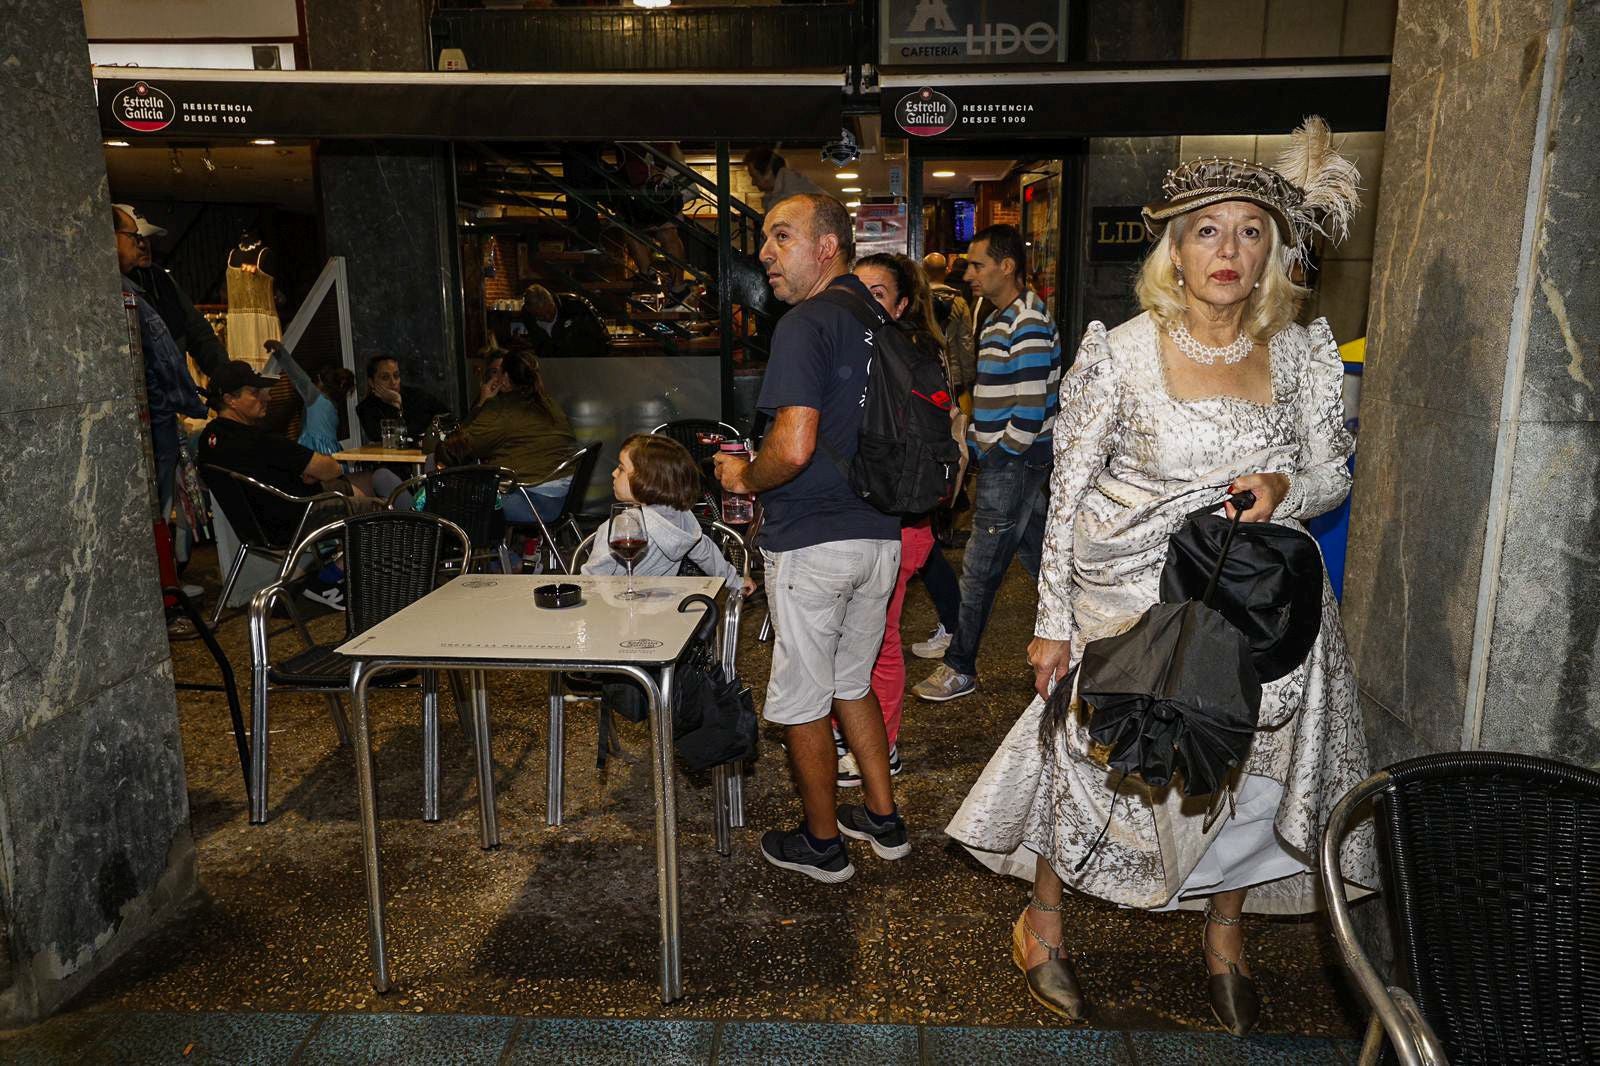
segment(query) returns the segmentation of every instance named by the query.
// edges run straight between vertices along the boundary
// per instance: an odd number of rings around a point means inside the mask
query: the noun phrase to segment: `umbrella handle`
[[[1254,505],[1256,498],[1252,492],[1245,490],[1235,494],[1226,501],[1233,505],[1234,513],[1218,555],[1217,561],[1209,577],[1208,582],[1200,601],[1209,608],[1225,562],[1227,553],[1241,520],[1243,511]]]

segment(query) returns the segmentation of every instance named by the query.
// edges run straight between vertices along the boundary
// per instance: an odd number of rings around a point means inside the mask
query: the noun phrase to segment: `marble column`
[[[473,397],[464,397],[454,227],[448,149],[435,142],[327,141],[319,149],[318,162],[326,253],[346,257],[351,293],[351,315],[358,370],[370,353],[381,352],[401,358],[407,383],[424,388],[463,413]],[[313,68],[352,70],[431,70],[425,4],[418,0],[353,0],[349,3],[307,5],[308,54]]]
[[[1600,4],[1528,0],[1491,5],[1442,0],[1402,0],[1399,8],[1373,282],[1344,610],[1377,764],[1423,752],[1462,749],[1514,750],[1600,766],[1600,698],[1593,667],[1600,626],[1600,291],[1593,283],[1600,216],[1592,163],[1600,144],[1600,80],[1592,60],[1600,53]]]
[[[167,916],[195,887],[194,857],[172,674],[153,548],[148,448],[141,422],[143,367],[132,351],[120,293],[101,137],[95,111],[81,5],[74,0],[24,0],[7,6],[0,70],[7,106],[0,110],[0,173],[6,174],[7,235],[0,249],[0,465],[0,889],[0,1026],[33,1020],[55,1009]]]

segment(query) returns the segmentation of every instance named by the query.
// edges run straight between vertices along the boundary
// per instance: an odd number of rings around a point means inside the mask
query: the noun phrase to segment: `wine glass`
[[[634,588],[634,565],[645,553],[648,547],[648,541],[642,508],[634,504],[618,503],[612,505],[608,534],[609,547],[614,558],[627,567],[628,585],[621,598],[631,600],[641,596]]]

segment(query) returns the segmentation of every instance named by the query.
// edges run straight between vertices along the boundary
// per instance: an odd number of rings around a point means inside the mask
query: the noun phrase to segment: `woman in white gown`
[[[1034,881],[1034,896],[1013,929],[1013,953],[1035,998],[1059,1014],[1081,1021],[1088,1010],[1069,960],[1071,932],[1061,927],[1063,885],[1125,906],[1152,909],[1205,906],[1204,947],[1210,1004],[1224,1028],[1243,1036],[1259,1017],[1259,1002],[1243,952],[1242,910],[1300,914],[1318,907],[1314,870],[1319,829],[1338,797],[1368,774],[1367,751],[1336,600],[1324,579],[1322,630],[1308,659],[1285,678],[1263,685],[1259,732],[1227,798],[1184,799],[1175,788],[1154,789],[1110,771],[1091,748],[1082,716],[1041,739],[1043,696],[1077,661],[1086,642],[1120,631],[1157,600],[1168,539],[1189,512],[1248,488],[1258,500],[1241,518],[1296,526],[1339,505],[1349,490],[1352,441],[1343,424],[1341,362],[1325,319],[1303,328],[1292,321],[1305,292],[1292,280],[1314,231],[1340,238],[1356,205],[1355,169],[1332,150],[1325,124],[1315,118],[1299,131],[1279,171],[1234,160],[1198,160],[1169,173],[1162,200],[1145,208],[1146,224],[1160,237],[1141,269],[1136,289],[1145,312],[1111,331],[1091,322],[1062,390],[1036,631],[1028,652],[1040,694],[1013,727],[946,830],[989,866]],[[1344,868],[1359,885],[1376,880],[1370,830],[1349,837]]]

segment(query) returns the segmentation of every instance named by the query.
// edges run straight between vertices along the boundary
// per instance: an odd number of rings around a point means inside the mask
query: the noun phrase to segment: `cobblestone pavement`
[[[907,769],[895,782],[915,848],[907,860],[888,864],[857,848],[858,875],[844,886],[826,886],[769,868],[756,852],[760,832],[800,818],[782,754],[770,730],[745,790],[749,828],[736,831],[731,858],[713,851],[708,779],[679,778],[685,999],[664,1008],[658,998],[653,823],[645,729],[622,724],[623,755],[596,771],[594,710],[577,704],[568,713],[566,825],[546,827],[544,789],[545,682],[540,674],[495,674],[489,687],[503,847],[480,850],[472,755],[444,696],[442,822],[421,822],[420,700],[413,691],[380,695],[373,714],[395,990],[379,997],[368,984],[365,905],[352,767],[320,697],[273,696],[270,823],[250,827],[225,703],[219,693],[178,694],[202,894],[183,916],[96,982],[76,1006],[82,1011],[450,1012],[478,1016],[803,1020],[927,1026],[1053,1027],[1055,1020],[1030,1001],[1010,958],[1009,929],[1026,898],[1024,884],[991,875],[945,837],[941,829],[1030,695],[1023,656],[1034,613],[1034,589],[1014,566],[984,644],[978,694],[938,706],[908,700],[900,747]],[[1077,897],[1066,914],[1069,945],[1094,1006],[1097,1030],[1214,1031],[1204,994],[1199,915],[1136,913]],[[1337,954],[1318,920],[1252,918],[1248,949],[1265,997],[1262,1032],[1349,1039],[1359,1017],[1337,981]],[[764,684],[771,648],[755,641],[761,609],[747,611],[740,658],[743,676]],[[211,680],[215,671],[201,644],[175,643],[174,672],[183,680]],[[236,614],[222,623],[220,637],[245,687],[249,676],[245,621]],[[922,639],[932,626],[932,606],[915,586],[906,609],[906,643]],[[339,633],[343,616],[328,614],[312,624],[327,639]],[[909,657],[912,684],[934,664]]]

